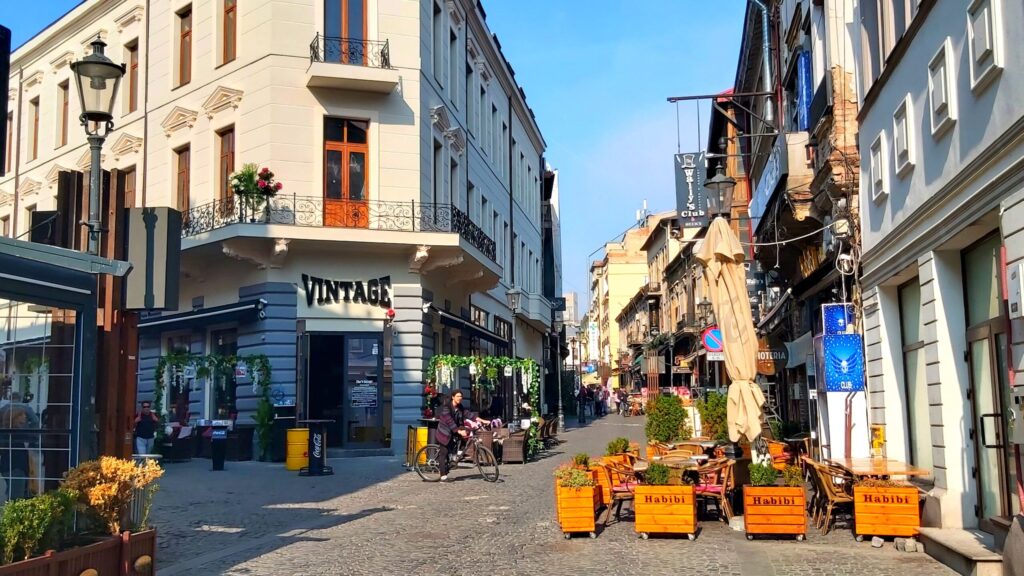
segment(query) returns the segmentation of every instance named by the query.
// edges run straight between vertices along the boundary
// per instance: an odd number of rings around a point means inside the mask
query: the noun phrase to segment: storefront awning
[[[435,309],[439,315],[441,323],[451,327],[456,328],[470,336],[478,337],[484,340],[500,346],[508,346],[510,342],[497,334],[479,326],[465,319],[442,310]]]
[[[794,368],[803,365],[807,362],[807,356],[813,353],[813,333],[809,331],[803,334],[793,341],[784,343],[788,351],[788,360],[785,368]]]
[[[261,299],[254,299],[216,307],[204,308],[177,314],[158,316],[139,320],[138,328],[139,334],[150,334],[183,329],[217,323],[236,321],[242,323],[258,320],[266,301]]]

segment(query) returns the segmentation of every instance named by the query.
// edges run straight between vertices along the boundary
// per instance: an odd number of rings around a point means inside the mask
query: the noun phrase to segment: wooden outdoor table
[[[878,458],[836,458],[827,461],[845,469],[856,476],[877,477],[900,476],[925,476],[930,474],[930,470],[919,468],[899,460]]]
[[[650,461],[637,461],[632,468],[636,472],[641,473],[646,471],[650,463],[659,463],[671,468],[687,470],[695,470],[701,465],[698,461],[691,458],[657,458]]]

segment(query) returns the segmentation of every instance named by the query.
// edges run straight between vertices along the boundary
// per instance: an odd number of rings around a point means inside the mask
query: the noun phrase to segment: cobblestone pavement
[[[525,574],[588,572],[607,574],[810,575],[942,575],[954,573],[922,553],[898,553],[889,541],[881,550],[855,541],[847,528],[822,536],[811,526],[807,540],[750,540],[719,522],[704,521],[696,541],[663,538],[637,539],[627,512],[622,523],[613,523],[593,540],[583,536],[564,541],[554,517],[553,469],[579,451],[600,455],[607,441],[619,435],[642,441],[642,420],[610,416],[561,434],[566,442],[535,463],[501,466],[501,482],[485,483],[469,468],[454,472],[455,481],[447,484],[425,484],[396,458],[369,458],[334,460],[335,476],[303,479],[279,465],[229,462],[225,472],[208,472],[209,461],[169,465],[153,513],[159,536],[159,575],[363,575],[414,574],[418,575]]]

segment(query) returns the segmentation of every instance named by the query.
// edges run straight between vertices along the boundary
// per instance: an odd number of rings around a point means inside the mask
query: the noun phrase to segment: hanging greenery
[[[271,378],[271,368],[269,358],[261,353],[240,358],[248,368],[250,377],[253,381],[254,387],[258,389],[258,399],[256,411],[253,417],[256,423],[257,443],[259,451],[259,459],[264,460],[269,456],[269,450],[271,442],[271,432],[274,416],[270,394]]]
[[[506,374],[506,368],[513,374],[520,370],[526,406],[521,406],[530,416],[531,425],[527,432],[527,452],[532,457],[544,447],[538,431],[540,403],[540,367],[534,360],[497,356],[485,356],[435,355],[429,360],[426,373],[425,400],[424,408],[434,409],[432,404],[427,404],[439,393],[451,390],[457,379],[456,369],[473,367],[470,371],[471,387],[475,390],[492,390],[500,375]],[[516,395],[520,396],[520,391],[516,389]],[[427,391],[433,392],[431,396]]]

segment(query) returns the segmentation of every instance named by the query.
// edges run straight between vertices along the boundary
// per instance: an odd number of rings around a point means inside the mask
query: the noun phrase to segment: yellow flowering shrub
[[[135,490],[145,489],[163,475],[163,471],[155,461],[149,460],[140,463],[115,457],[103,456],[99,459],[84,462],[67,473],[64,486],[69,489],[77,491],[80,496],[79,501],[95,512],[104,523],[112,535],[120,534],[122,521],[128,514]]]

